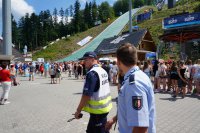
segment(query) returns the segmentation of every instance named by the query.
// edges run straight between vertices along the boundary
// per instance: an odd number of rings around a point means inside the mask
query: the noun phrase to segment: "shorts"
[[[10,77],[13,81],[16,77],[15,75],[11,75]]]
[[[55,78],[55,75],[51,75],[51,78]]]
[[[178,86],[179,88],[186,87],[187,84],[182,80],[180,78],[178,81]]]
[[[117,71],[113,71],[113,76],[117,76],[118,71],[117,73]]]
[[[176,74],[171,74],[170,77],[170,79],[177,80],[179,79],[179,76]]]

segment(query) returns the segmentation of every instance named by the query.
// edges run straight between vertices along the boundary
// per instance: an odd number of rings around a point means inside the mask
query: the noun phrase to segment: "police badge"
[[[132,107],[136,110],[140,110],[142,108],[143,104],[142,96],[132,96]]]

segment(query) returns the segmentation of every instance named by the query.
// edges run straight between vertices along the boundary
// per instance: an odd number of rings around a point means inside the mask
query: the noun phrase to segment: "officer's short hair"
[[[126,44],[121,45],[118,49],[116,53],[117,55],[117,59],[119,59],[123,64],[127,66],[136,65],[137,63],[137,50],[133,45],[129,43],[124,43]]]

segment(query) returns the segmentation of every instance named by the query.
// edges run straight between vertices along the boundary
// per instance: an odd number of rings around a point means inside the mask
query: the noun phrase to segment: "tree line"
[[[112,19],[128,11],[129,3],[128,5],[129,0],[117,0],[114,4],[112,8],[108,2],[103,2],[99,5],[97,5],[95,0],[91,2],[86,2],[84,10],[81,7],[79,0],[76,0],[74,4],[66,8],[62,8],[59,10],[55,8],[51,15],[51,13],[49,10],[41,11],[38,15],[34,13],[30,14],[27,13],[25,16],[21,17],[17,23],[12,15],[12,41],[14,45],[15,43],[16,48],[22,51],[25,45],[27,45],[29,50],[35,50],[39,49],[44,46],[46,46],[50,42],[57,39],[68,35],[72,35],[81,32],[85,31],[95,26],[100,22],[102,23],[107,22],[108,19]],[[140,7],[144,5],[151,5],[156,0],[132,0],[134,8]]]

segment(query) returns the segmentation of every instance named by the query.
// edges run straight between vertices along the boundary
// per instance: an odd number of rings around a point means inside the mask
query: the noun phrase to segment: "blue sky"
[[[50,9],[48,10],[53,11],[54,8],[57,8],[58,10],[62,7],[64,9],[65,9],[71,5],[74,5],[75,1],[76,0],[26,0],[28,4],[32,5],[34,8],[36,12],[37,13],[38,13],[42,10]],[[103,2],[104,1],[108,1],[110,4],[111,6],[114,2],[115,1],[117,0],[96,0],[96,3],[99,4]],[[89,1],[94,1],[92,0],[79,0],[81,4],[81,8],[82,8],[86,7],[84,5],[86,1],[91,2]]]
[[[31,13],[30,14],[34,12],[37,14],[39,14],[41,10],[42,11],[49,9],[51,12],[52,13],[55,7],[56,8],[58,9],[56,10],[60,10],[62,6],[63,10],[64,9],[68,8],[70,5],[74,5],[74,4],[76,0],[11,0],[11,7],[12,13],[17,21],[23,16],[27,13]],[[0,35],[1,37],[2,29],[2,0],[0,0]],[[108,1],[110,5],[114,5],[112,4],[117,0],[96,0],[96,3],[99,4],[103,2],[104,1]],[[79,0],[81,4],[81,6],[82,10],[85,6],[85,2],[87,1],[89,2],[94,0]]]

